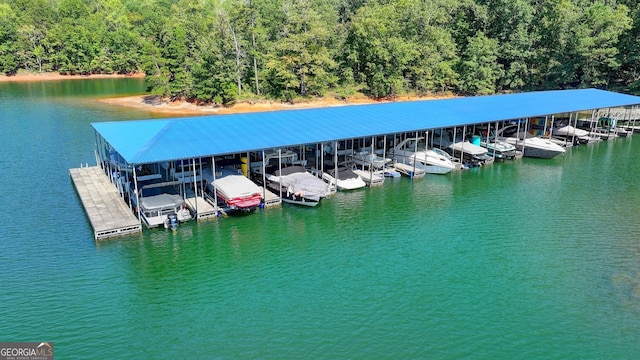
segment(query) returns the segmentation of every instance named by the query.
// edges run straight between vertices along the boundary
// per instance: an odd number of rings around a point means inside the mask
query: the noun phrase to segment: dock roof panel
[[[141,164],[235,153],[380,135],[534,117],[586,110],[635,105],[640,104],[640,97],[595,89],[543,91],[512,94],[360,105],[226,115],[214,115],[198,117],[91,123],[95,130],[131,164]]]

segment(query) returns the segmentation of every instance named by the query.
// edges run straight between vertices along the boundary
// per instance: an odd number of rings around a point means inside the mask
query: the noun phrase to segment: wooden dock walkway
[[[425,171],[419,168],[409,165],[397,162],[394,165],[395,169],[402,174],[407,176],[411,178],[417,178],[424,177],[425,175]]]
[[[195,217],[197,221],[208,220],[217,218],[220,210],[217,206],[214,206],[199,195],[198,197],[190,197],[185,200],[187,207],[191,210],[192,214],[196,214]]]
[[[99,166],[70,169],[69,172],[94,231],[95,240],[99,241],[132,234],[140,233],[142,230],[140,223],[131,210],[119,195],[117,190],[113,184],[112,185],[104,172]]]
[[[267,208],[281,205],[281,198],[276,194],[275,194],[269,190],[262,187],[260,187],[261,191],[264,191],[265,197],[263,200],[264,204],[264,207]]]

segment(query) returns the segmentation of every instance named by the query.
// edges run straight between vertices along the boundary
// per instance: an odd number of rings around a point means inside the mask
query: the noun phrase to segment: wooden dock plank
[[[114,185],[109,182],[109,180],[100,167],[96,166],[92,167],[77,168],[69,170],[71,178],[74,184],[94,231],[95,240],[102,240],[141,232],[142,230],[140,223],[131,210],[120,196]]]
[[[198,196],[199,197],[191,197],[186,199],[186,205],[190,209],[192,213],[196,214],[196,218],[198,221],[203,220],[213,219],[218,217],[219,209],[211,204],[202,197]]]
[[[394,164],[395,169],[402,174],[403,174],[412,178],[417,178],[422,177],[425,175],[425,171],[414,167],[414,166],[409,165],[400,163],[395,163],[397,164]]]
[[[262,187],[260,187],[262,193],[263,190],[265,195],[264,201],[263,199],[265,208],[273,207],[276,206],[281,205],[281,199],[280,197],[269,190]]]

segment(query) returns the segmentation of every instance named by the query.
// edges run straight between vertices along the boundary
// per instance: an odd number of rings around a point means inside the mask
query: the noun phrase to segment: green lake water
[[[550,160],[524,159],[458,173],[415,180],[388,181],[381,187],[337,194],[314,209],[285,206],[245,216],[181,225],[176,233],[159,230],[145,231],[143,235],[97,244],[67,171],[84,163],[94,165],[94,134],[90,122],[150,118],[151,114],[101,105],[92,98],[134,94],[145,90],[140,79],[0,84],[0,168],[3,174],[0,219],[0,341],[53,341],[57,359],[177,358],[372,359],[636,359],[640,354],[640,138],[629,138],[570,149],[565,156]]]

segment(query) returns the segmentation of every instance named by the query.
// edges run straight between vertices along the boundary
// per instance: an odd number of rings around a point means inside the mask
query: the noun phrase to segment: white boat
[[[448,148],[452,150],[455,153],[463,154],[469,160],[480,165],[482,165],[493,162],[493,157],[489,156],[487,149],[473,144],[467,140],[463,140],[465,141],[460,141],[450,144]]]
[[[450,154],[443,150],[439,148],[434,147],[430,149],[440,155],[450,160],[454,165],[456,170],[461,170],[468,169],[468,167],[463,164],[457,159],[451,156]]]
[[[513,144],[497,139],[489,139],[488,141],[484,140],[485,141],[481,140],[481,146],[486,148],[488,150],[487,155],[497,157],[495,158],[503,160],[506,159],[513,159],[517,156],[516,148]]]
[[[400,172],[395,170],[392,164],[393,160],[379,155],[383,153],[381,149],[372,154],[370,150],[364,150],[362,151],[356,152],[352,155],[351,159],[354,165],[359,166],[359,168],[354,167],[354,172],[358,173],[369,186],[373,186],[384,182],[384,177],[398,178],[401,176]]]
[[[142,186],[138,192],[137,198],[132,186],[130,197],[133,205],[137,209],[139,200],[139,212],[142,220],[148,228],[152,228],[160,226],[173,229],[177,227],[179,222],[184,222],[192,219],[191,213],[187,208],[184,199],[179,195],[166,192],[165,188],[176,185],[176,182],[165,182],[161,183],[155,183]]]
[[[472,143],[488,149],[486,154],[499,160],[514,159],[517,154],[516,147],[508,142],[502,140],[498,137],[496,135],[495,129],[491,128],[488,130],[486,126],[479,126],[475,128],[476,131],[476,135],[472,136]]]
[[[369,151],[359,151],[352,154],[351,158],[354,164],[359,165],[366,167],[372,167],[375,169],[380,169],[384,167],[388,163],[392,162],[392,159],[382,157],[376,154]]]
[[[358,169],[353,169],[352,171],[360,176],[360,177],[366,184],[366,185],[371,187],[381,185],[384,183],[385,177],[383,171],[373,171],[372,169],[368,170]],[[400,172],[396,174],[400,177]]]
[[[309,206],[316,206],[320,199],[329,196],[331,192],[328,184],[310,173],[302,166],[295,165],[283,168],[280,170],[275,171],[273,175],[267,175],[266,177],[273,190],[280,192],[279,188],[280,184],[283,195],[282,201],[294,204]]]
[[[333,175],[335,174],[335,170],[329,170],[329,172],[323,172],[321,176],[323,180],[331,186],[335,185],[338,190],[353,190],[365,187],[367,185],[363,179],[359,175],[353,171],[347,168],[338,168],[337,180]],[[320,171],[319,170],[315,170],[317,176]],[[312,170],[312,174],[314,174],[314,170]]]
[[[414,138],[408,138],[402,141],[392,149],[390,151],[397,163],[410,164],[414,160],[424,165],[422,168],[425,172],[435,174],[445,174],[457,168],[450,159],[431,149],[425,149],[427,147],[418,143],[425,138],[419,137]]]
[[[297,154],[289,150],[284,150],[277,152],[265,152],[263,161],[251,163],[251,179],[259,185],[263,186],[280,197],[283,202],[312,207],[317,206],[321,198],[329,196],[335,189],[333,189],[321,179],[309,173],[306,169],[306,160],[299,160]],[[280,164],[272,164],[272,161],[277,159]]]
[[[488,150],[478,145],[473,144],[467,140],[462,140],[462,132],[456,135],[456,139],[453,138],[453,133],[449,130],[448,130],[441,133],[438,131],[434,131],[433,144],[445,149],[454,156],[459,156],[466,166],[481,166],[493,162],[494,158],[488,155]]]
[[[626,137],[632,132],[630,131],[629,131],[623,127],[619,126],[617,126],[611,131],[613,132],[620,137]]]
[[[583,144],[588,144],[596,142],[602,140],[599,138],[589,136],[589,132],[585,130],[579,129],[569,125],[565,126],[552,129],[552,135],[563,138],[567,139],[571,139]]]
[[[514,146],[519,150],[523,152],[523,156],[538,158],[552,158],[561,154],[565,154],[566,150],[561,146],[548,139],[546,139],[534,136],[524,131],[517,132],[517,125],[512,125],[499,130],[498,138]]]

